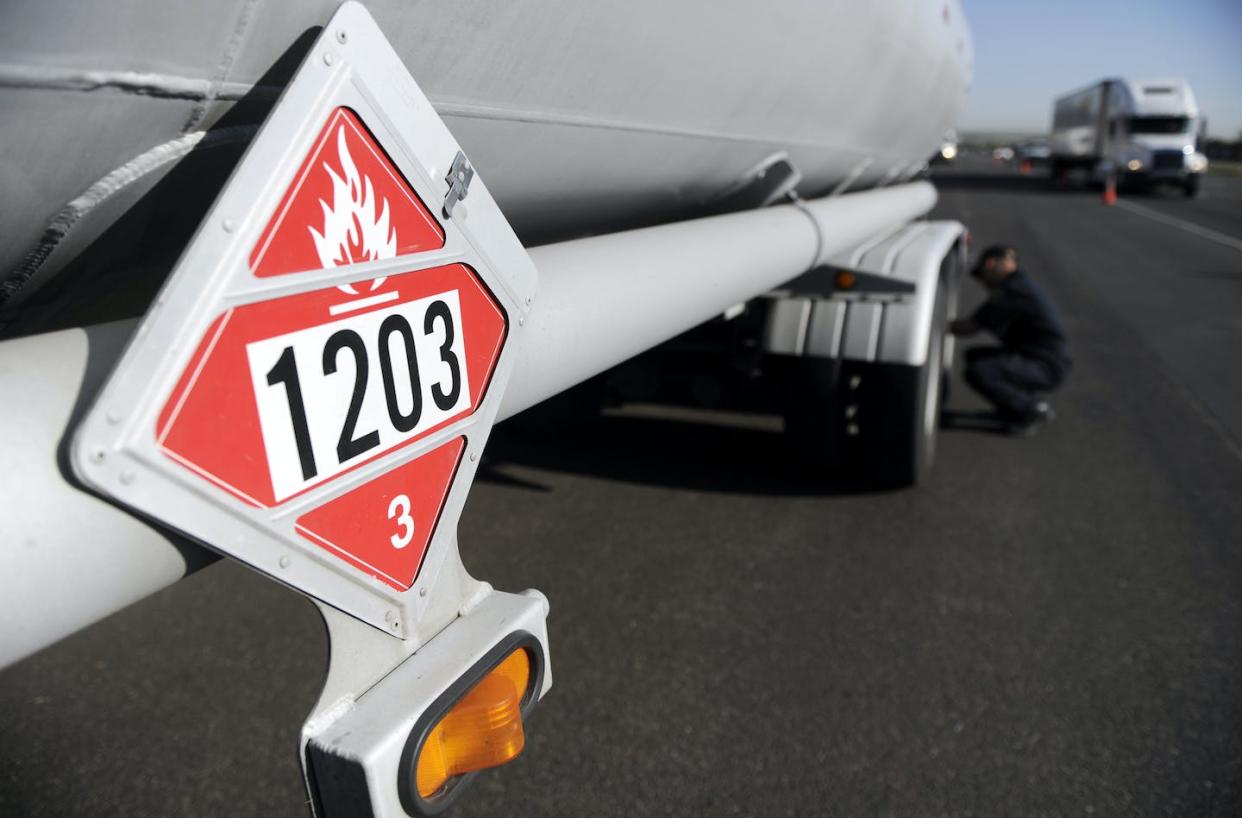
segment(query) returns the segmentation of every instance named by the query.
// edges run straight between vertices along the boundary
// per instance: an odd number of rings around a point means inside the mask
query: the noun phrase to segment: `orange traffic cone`
[[[1110,206],[1115,205],[1117,201],[1116,180],[1115,175],[1109,174],[1106,178],[1102,199],[1103,203]]]
[[[1031,163],[1029,159],[1023,159],[1020,163],[1019,170],[1021,175],[1028,175],[1031,170]]]

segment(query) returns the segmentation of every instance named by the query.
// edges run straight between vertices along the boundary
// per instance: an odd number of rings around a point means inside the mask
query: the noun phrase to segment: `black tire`
[[[795,457],[817,475],[830,475],[838,473],[844,464],[842,445],[844,437],[844,403],[842,399],[847,380],[841,376],[842,362],[836,359],[814,358],[789,358],[778,356],[772,359],[780,371],[780,378],[784,385],[783,405],[785,424],[785,435]]]
[[[1193,198],[1198,195],[1200,184],[1200,178],[1196,175],[1186,177],[1182,187],[1184,198]]]

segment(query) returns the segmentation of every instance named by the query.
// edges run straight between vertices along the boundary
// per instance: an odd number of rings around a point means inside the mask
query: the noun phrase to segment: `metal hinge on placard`
[[[444,180],[449,184],[449,190],[444,200],[443,211],[446,218],[451,218],[454,207],[460,201],[466,198],[470,184],[474,175],[474,169],[469,163],[462,151],[458,151]]]

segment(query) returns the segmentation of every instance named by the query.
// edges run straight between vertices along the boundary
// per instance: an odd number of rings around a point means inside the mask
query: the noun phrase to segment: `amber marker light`
[[[526,648],[520,646],[489,672],[452,706],[429,732],[418,754],[415,786],[423,799],[436,795],[453,777],[507,763],[519,755],[524,746],[522,706],[530,685],[532,670],[530,654]]]
[[[838,289],[843,290],[853,289],[857,282],[856,276],[851,272],[847,270],[839,270],[835,277],[835,284]]]

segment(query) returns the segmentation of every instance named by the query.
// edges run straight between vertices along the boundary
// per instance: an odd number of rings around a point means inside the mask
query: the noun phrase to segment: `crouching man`
[[[955,335],[968,336],[985,329],[999,339],[1000,345],[970,348],[965,354],[967,383],[995,406],[998,415],[1010,432],[1030,434],[1054,416],[1044,396],[1061,385],[1071,369],[1066,333],[1056,307],[1046,293],[1018,267],[1016,249],[1006,246],[995,246],[985,249],[971,274],[989,290],[989,297],[970,317],[955,320],[949,329]]]

